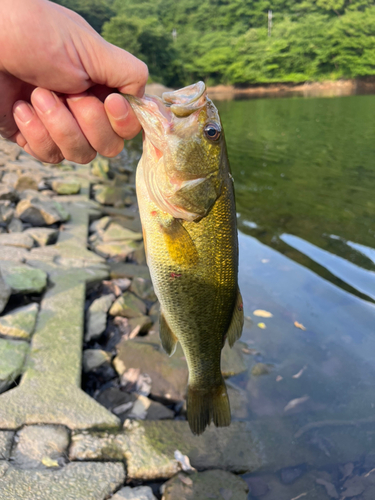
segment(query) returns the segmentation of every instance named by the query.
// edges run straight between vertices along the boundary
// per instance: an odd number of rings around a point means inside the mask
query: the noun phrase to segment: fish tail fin
[[[230,426],[231,418],[230,406],[225,383],[222,378],[222,383],[217,386],[202,390],[189,385],[187,397],[187,416],[189,425],[192,433],[198,435],[202,434],[207,426],[213,421],[216,427]]]

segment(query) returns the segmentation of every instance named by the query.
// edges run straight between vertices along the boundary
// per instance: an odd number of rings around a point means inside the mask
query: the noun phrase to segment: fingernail
[[[106,98],[105,103],[106,108],[112,117],[116,120],[122,120],[128,117],[129,111],[129,106],[123,97],[118,94],[111,94]]]
[[[25,102],[20,102],[14,106],[14,113],[19,120],[24,123],[26,123],[32,119],[34,115],[34,112],[31,106]]]
[[[32,96],[32,103],[41,113],[45,113],[49,111],[55,107],[58,101],[57,96],[52,92],[48,90],[40,88],[38,88],[33,91]]]
[[[71,101],[77,101],[83,98],[84,97],[88,96],[88,92],[81,92],[83,93],[69,95],[67,98]]]

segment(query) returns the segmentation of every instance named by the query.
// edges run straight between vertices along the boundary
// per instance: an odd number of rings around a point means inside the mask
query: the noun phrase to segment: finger
[[[104,105],[108,118],[114,131],[121,137],[127,140],[129,140],[136,136],[141,131],[141,126],[134,112],[129,104],[124,97],[119,94],[111,94],[105,99]]]
[[[67,96],[67,103],[74,117],[78,123],[83,133],[93,148],[103,156],[113,157],[119,154],[122,150],[124,146],[124,141],[112,128],[102,103],[97,97],[85,94]]]
[[[13,137],[16,142],[27,152],[43,162],[54,163],[58,163],[63,159],[63,155],[49,134],[47,130],[31,106],[27,103],[23,101],[17,101],[13,108],[14,118],[19,130]]]
[[[59,148],[66,159],[84,164],[89,162],[95,158],[96,152],[85,137],[77,122],[69,110],[54,93],[46,89],[40,88],[36,88],[31,95],[31,101],[40,119],[45,127],[48,131],[52,139]]]

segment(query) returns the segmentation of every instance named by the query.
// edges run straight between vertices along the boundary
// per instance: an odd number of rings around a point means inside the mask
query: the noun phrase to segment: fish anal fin
[[[173,218],[166,223],[161,224],[161,229],[164,236],[165,240],[171,260],[178,265],[190,267],[194,266],[198,263],[199,257],[195,244],[186,228],[181,223],[178,219]]]
[[[242,297],[239,289],[238,288],[235,303],[232,319],[226,335],[230,347],[233,347],[234,343],[241,337],[244,320],[243,303]]]
[[[159,324],[160,338],[162,346],[165,351],[169,356],[173,355],[176,349],[178,340],[170,328],[162,312],[160,313]]]
[[[230,405],[224,380],[223,379],[220,385],[202,390],[189,385],[187,396],[187,417],[190,428],[193,434],[198,435],[202,434],[207,426],[213,421],[216,427],[220,427],[229,426],[231,421]]]

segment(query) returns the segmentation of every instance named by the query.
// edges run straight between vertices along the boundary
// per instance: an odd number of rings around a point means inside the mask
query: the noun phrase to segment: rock
[[[12,431],[0,431],[0,460],[8,460],[10,457],[10,453],[14,436],[15,433]]]
[[[38,304],[34,303],[29,304],[29,305],[15,309],[5,316],[0,317],[0,335],[29,339],[34,330],[38,312]]]
[[[23,231],[23,223],[19,220],[21,219],[13,218],[12,219],[9,224],[8,223],[7,229],[9,233],[18,233]]]
[[[316,483],[316,477],[317,471],[312,472],[304,475],[291,484],[284,485],[280,482],[276,474],[264,474],[261,476],[254,476],[246,477],[245,481],[249,484],[252,496],[253,496],[262,500],[289,500],[297,498],[303,500],[328,500],[333,497],[327,495],[325,488]],[[345,498],[344,496],[340,498]]]
[[[51,425],[30,425],[22,428],[17,434],[17,446],[13,448],[11,457],[14,464],[21,469],[30,469],[52,467],[57,467],[64,464],[70,439],[69,432],[65,426]]]
[[[1,179],[2,183],[6,184],[12,187],[13,189],[18,179],[18,176],[16,172],[11,172],[6,172]]]
[[[95,500],[102,500],[108,497],[124,483],[125,475],[123,463],[71,463],[58,470],[18,470],[7,462],[0,465],[0,482],[1,500]]]
[[[134,488],[129,487],[125,487],[119,490],[114,496],[109,499],[111,500],[157,500],[153,493],[151,488],[147,486],[139,486]]]
[[[7,304],[12,291],[11,287],[9,286],[3,277],[0,268],[0,313],[2,312]]]
[[[137,333],[145,333],[149,331],[153,324],[153,323],[150,317],[145,315],[141,315],[143,316],[138,316],[134,318],[130,318],[128,322],[131,331],[134,331],[135,328],[139,328]]]
[[[13,233],[11,234],[0,234],[0,245],[17,247],[29,249],[33,247],[34,243],[33,239],[25,233]]]
[[[200,436],[192,435],[187,422],[174,420],[170,421],[133,421],[126,425],[124,454],[127,461],[129,479],[150,480],[170,477],[179,471],[179,465],[174,457],[174,452],[178,450],[189,457],[192,467],[201,470],[220,468],[235,473],[243,473],[253,471],[262,466],[261,452],[257,443],[248,429],[246,423],[240,422],[232,422],[231,427],[217,428],[212,425]]]
[[[11,205],[11,201],[3,201],[1,202],[0,203],[0,222],[2,222],[8,225],[8,227],[13,217],[14,211],[14,210]]]
[[[199,472],[188,474],[181,472],[165,483],[162,500],[188,500],[192,499],[197,500],[206,500],[209,498],[224,500],[247,500],[249,489],[245,481],[241,478],[229,472],[221,470],[209,470],[211,471]]]
[[[174,411],[168,408],[164,405],[155,401],[149,400],[152,402],[151,403],[147,411],[146,418],[146,420],[156,420],[173,419],[175,415]]]
[[[118,346],[117,351],[117,355],[114,361],[114,367],[122,367],[124,371],[130,368],[139,369],[141,373],[146,373],[151,377],[152,383],[151,394],[155,397],[168,401],[179,401],[183,400],[185,395],[188,376],[188,371],[186,362],[182,355],[182,350],[178,350],[171,358],[162,349],[159,339],[154,336],[146,336],[137,338],[133,340],[123,340]]]
[[[73,195],[79,193],[81,188],[81,185],[79,181],[73,178],[69,179],[70,178],[66,178],[62,179],[56,179],[52,181],[52,188],[57,194],[62,195]]]
[[[131,260],[141,265],[145,265],[147,262],[144,245],[143,241],[136,250],[134,250],[133,254],[130,256]]]
[[[41,227],[33,227],[24,231],[24,233],[31,237],[38,246],[44,246],[54,244],[57,240],[59,233],[57,229]]]
[[[47,273],[43,270],[34,268],[25,264],[20,264],[9,261],[1,262],[0,260],[0,269],[4,280],[8,286],[12,289],[12,293],[41,293],[45,288],[47,284]]]
[[[134,241],[126,240],[128,241],[118,242],[99,243],[95,245],[95,252],[102,256],[106,258],[112,258],[116,257],[117,258],[124,259],[131,254],[136,249],[138,244]]]
[[[237,386],[227,384],[227,389],[230,405],[232,419],[243,420],[248,419],[248,406],[247,393],[242,389],[235,387]]]
[[[221,370],[224,377],[228,377],[236,375],[243,372],[247,370],[247,366],[245,362],[245,358],[242,349],[247,345],[241,341],[237,341],[231,349],[227,341],[222,349],[221,358]]]
[[[109,224],[111,220],[111,217],[107,216],[106,216],[92,222],[90,226],[90,232],[93,232],[104,231]]]
[[[113,316],[121,316],[129,318],[133,318],[139,316],[145,315],[146,311],[146,307],[145,303],[133,294],[129,292],[125,292],[122,296],[117,299],[109,310],[109,314]]]
[[[126,187],[122,187],[103,185],[96,185],[93,187],[95,200],[99,203],[105,205],[110,205],[118,207],[121,207],[125,205],[130,205],[132,202],[128,195],[128,190]]]
[[[10,141],[6,139],[0,138],[0,151],[6,156],[8,160],[14,161],[19,158],[18,157],[22,151],[22,148],[15,143],[11,142]]]
[[[24,199],[19,202],[16,208],[17,216],[24,222],[29,223],[34,226],[39,226],[50,225],[59,222],[65,221],[69,219],[69,215],[61,205],[51,200],[43,200],[39,198],[34,198],[30,199]]]
[[[123,227],[116,223],[112,222],[104,232],[101,239],[105,242],[127,240],[138,241],[142,240],[142,233],[138,233],[131,230]]]
[[[99,337],[104,331],[106,327],[107,321],[107,315],[108,311],[113,303],[115,299],[115,294],[108,294],[110,295],[105,295],[93,301],[88,310],[87,315],[87,331],[85,336],[85,340],[88,341]]]
[[[154,322],[155,322],[158,320],[160,312],[160,304],[159,302],[155,302],[151,307],[149,311],[149,315]]]
[[[132,408],[133,404],[137,400],[137,395],[133,393],[132,394],[122,391],[115,387],[111,387],[101,392],[97,398],[98,402],[117,415],[121,418]]]
[[[145,279],[151,279],[149,270],[147,266],[144,266],[135,264],[119,262],[110,262],[109,265],[110,269],[110,273],[111,279],[122,278],[128,278],[141,277]]]
[[[254,365],[251,370],[251,374],[254,376],[258,376],[270,374],[272,370],[272,367],[269,365],[262,363],[258,363]]]
[[[26,249],[18,247],[15,247],[0,245],[0,256],[1,256],[0,260],[3,261],[8,261],[8,260],[16,262],[25,262],[25,261],[30,254],[29,253]]]
[[[40,181],[40,176],[36,177],[30,174],[23,174],[18,177],[18,178],[14,186],[17,191],[23,191],[28,189],[38,191],[38,185]]]
[[[127,418],[131,419],[150,420],[156,420],[173,419],[175,415],[173,411],[168,408],[160,403],[153,401],[147,397],[142,395],[138,395],[137,398],[132,407],[127,414]]]
[[[83,371],[88,372],[97,368],[101,366],[106,363],[110,363],[111,359],[111,355],[103,350],[97,349],[88,349],[83,351]]]
[[[108,160],[109,159],[98,156],[92,161],[91,166],[91,173],[95,176],[96,176],[104,180],[108,180],[108,174],[110,169]]]
[[[10,186],[5,184],[0,184],[0,200],[5,200],[16,201],[17,197],[17,194],[13,187]]]
[[[147,300],[151,302],[155,302],[157,300],[151,280],[149,280],[139,277],[135,277],[132,281],[131,288],[130,286],[130,291],[136,295],[143,300]]]
[[[4,339],[0,339],[0,393],[1,393],[8,389],[14,382],[21,373],[23,368],[24,363],[29,347],[28,343],[19,341]]]

